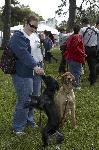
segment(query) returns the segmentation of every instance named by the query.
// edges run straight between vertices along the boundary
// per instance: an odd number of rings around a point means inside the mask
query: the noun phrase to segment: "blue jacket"
[[[12,36],[10,40],[9,45],[15,55],[17,59],[16,60],[16,74],[19,76],[26,78],[32,78],[33,76],[33,68],[37,65],[36,62],[31,55],[31,50],[29,38],[28,40],[21,31],[16,31],[13,36]]]

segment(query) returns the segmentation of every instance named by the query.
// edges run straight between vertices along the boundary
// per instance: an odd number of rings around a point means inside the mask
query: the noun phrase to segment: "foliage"
[[[34,12],[30,10],[32,9],[29,8],[29,6],[20,5],[20,6],[11,7],[11,26],[17,25],[20,24],[18,23],[23,24],[25,19],[28,15],[34,15],[38,17],[40,21],[43,20],[42,16],[40,16]]]
[[[83,16],[87,16],[89,19],[91,24],[92,24],[96,22],[97,18],[99,15],[99,1],[97,0],[82,0],[80,5],[78,8],[77,4],[75,8],[74,2],[74,1],[70,0],[69,1],[69,8],[66,7],[68,6],[67,4],[67,0],[61,0],[61,3],[58,7],[58,11],[57,9],[56,14],[60,16],[63,15],[61,16],[67,15],[68,9],[69,9],[69,19],[68,19],[70,23],[69,24],[70,28],[72,28],[73,24],[73,20],[79,22],[79,24]],[[76,16],[76,19],[75,16],[73,18],[70,16],[74,15],[74,12]],[[70,9],[70,7],[71,7],[73,8]],[[75,13],[74,8],[76,11]],[[75,1],[76,4],[76,0]],[[70,19],[72,18],[72,20]]]
[[[15,5],[14,6],[20,3],[16,0],[11,0],[11,4]]]
[[[36,13],[32,11],[29,7],[30,6],[25,6],[20,4],[19,2],[15,0],[11,0],[11,26],[17,25],[20,24],[18,23],[23,24],[25,19],[29,14],[34,15],[36,15],[38,17],[39,21],[45,20],[43,18],[43,17]],[[2,21],[4,14],[4,10],[5,6],[4,5],[1,9],[0,14],[0,21],[1,19],[0,26],[0,30],[2,30],[3,26],[3,21]]]
[[[61,150],[99,150],[99,82],[97,82],[96,86],[90,87],[88,82],[87,79],[88,75],[87,66],[85,69],[85,75],[82,76],[82,87],[81,91],[75,91],[76,99],[76,109],[77,125],[77,129],[72,129],[71,122],[68,120],[65,124],[63,128],[61,129],[64,134],[65,138],[64,142],[61,146]],[[9,75],[4,75],[2,71],[0,69],[0,142],[0,150],[38,150],[42,149],[41,145],[41,135],[40,133],[41,129],[38,129],[26,128],[26,135],[20,136],[19,137],[14,135],[11,131],[12,121],[12,115],[14,110],[15,102],[15,93],[11,78]],[[61,56],[60,52],[57,48],[53,51],[53,55],[58,58],[58,63],[54,62],[54,60],[52,64],[45,64],[46,72],[46,74],[49,74],[57,78],[58,74],[57,72],[60,60],[60,56]],[[53,136],[50,140],[50,145],[47,150],[55,150],[55,146]],[[44,126],[45,125],[46,117],[47,116],[43,115],[42,120],[42,126]],[[38,121],[39,117],[39,113],[38,111],[35,113],[36,117],[36,121]]]
[[[21,6],[21,8],[17,6],[13,7],[11,7],[11,26],[14,26],[20,24],[18,23],[23,24],[24,23],[24,19],[30,14],[32,14],[32,13],[29,7],[27,6]],[[19,16],[20,16],[20,17],[19,18]]]
[[[77,13],[76,17],[76,21],[80,22],[83,17],[85,17],[89,18],[90,24],[93,25],[95,24],[97,19],[98,19],[99,15],[99,9],[97,5],[96,6],[96,2],[95,4],[90,4],[90,6],[86,9],[81,5],[83,7],[80,7],[84,9],[81,9],[77,8],[77,11],[76,15]]]

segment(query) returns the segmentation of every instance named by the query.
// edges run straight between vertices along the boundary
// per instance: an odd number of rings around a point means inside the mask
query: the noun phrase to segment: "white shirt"
[[[97,46],[97,35],[93,30],[87,29],[89,30],[85,33],[84,38],[84,44],[87,46],[92,47],[93,46]],[[88,26],[84,27],[80,29],[80,34],[83,36],[84,33],[88,27]],[[98,30],[94,27],[90,27],[93,28],[98,34]],[[92,33],[92,37],[91,35]],[[90,40],[89,41],[89,39],[90,39]]]
[[[35,60],[36,62],[40,62],[43,61],[43,57],[40,46],[40,40],[37,33],[32,33],[30,36],[30,42],[31,50],[31,54]]]
[[[31,51],[31,55],[32,55],[34,59],[37,63],[43,61],[43,56],[41,52],[40,44],[40,40],[37,33],[32,33],[30,36],[25,33],[23,29],[20,31],[23,32],[24,36],[30,40]]]
[[[99,51],[99,29],[97,29],[98,31],[97,43],[97,48]]]

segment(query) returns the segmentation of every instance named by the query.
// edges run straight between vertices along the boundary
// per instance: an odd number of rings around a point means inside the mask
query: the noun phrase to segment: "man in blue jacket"
[[[32,127],[36,127],[34,119],[33,110],[26,109],[25,110],[24,105],[26,102],[31,100],[29,96],[30,94],[39,95],[40,93],[40,87],[41,79],[40,75],[42,75],[44,74],[43,65],[43,58],[42,54],[40,50],[40,42],[36,32],[37,30],[38,25],[38,21],[36,17],[32,16],[29,16],[26,21],[26,23],[24,29],[20,31],[16,31],[12,37],[11,38],[9,44],[15,55],[17,59],[16,60],[16,73],[13,75],[12,76],[13,82],[16,92],[17,99],[16,104],[13,120],[13,131],[18,135],[23,134],[25,129],[26,125],[31,125]],[[34,33],[34,35],[31,36],[32,33]],[[37,54],[36,52],[37,50]]]

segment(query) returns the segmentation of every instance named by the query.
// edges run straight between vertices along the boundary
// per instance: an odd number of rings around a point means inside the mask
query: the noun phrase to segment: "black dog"
[[[47,123],[42,132],[42,137],[43,145],[44,147],[48,145],[48,139],[49,135],[51,135],[55,133],[57,133],[59,134],[56,134],[56,138],[57,144],[60,144],[63,140],[64,139],[62,134],[58,132],[59,128],[59,117],[58,113],[57,108],[54,101],[54,96],[56,91],[59,90],[59,85],[57,81],[53,78],[50,76],[44,76],[46,75],[42,76],[42,78],[46,86],[46,87],[42,95],[40,96],[31,96],[32,101],[28,104],[27,103],[26,107],[34,107],[38,109],[43,109],[46,114],[48,118],[48,119]]]

